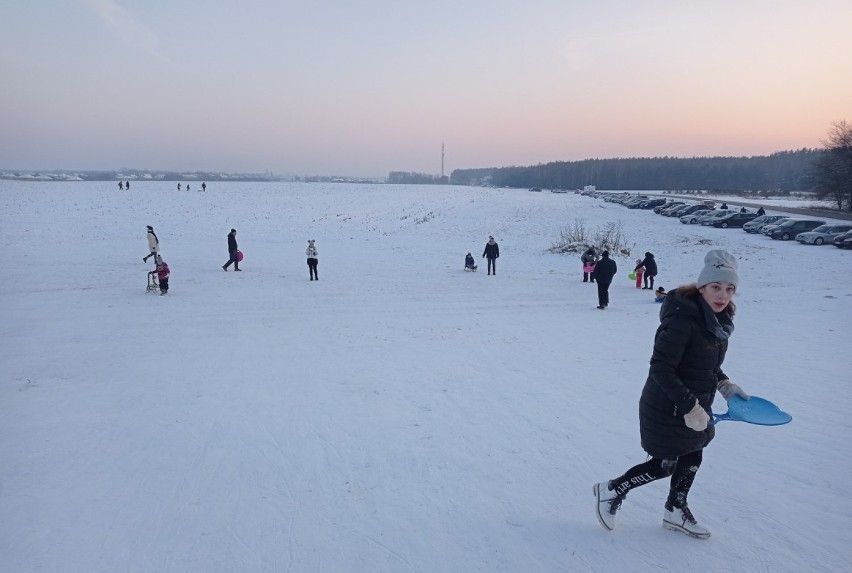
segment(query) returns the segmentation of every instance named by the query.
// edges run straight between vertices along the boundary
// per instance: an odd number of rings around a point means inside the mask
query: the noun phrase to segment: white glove
[[[707,427],[710,420],[709,416],[702,406],[699,403],[696,399],[695,405],[690,412],[684,415],[684,418],[686,426],[695,431],[704,431]]]
[[[736,395],[746,400],[750,398],[748,394],[742,390],[739,386],[733,383],[728,379],[724,379],[718,382],[717,388],[727,402],[732,396]]]

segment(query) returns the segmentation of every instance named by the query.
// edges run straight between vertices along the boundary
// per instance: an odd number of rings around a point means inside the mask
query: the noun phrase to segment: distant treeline
[[[75,181],[121,181],[125,180],[138,181],[227,181],[246,182],[269,181],[290,181],[293,177],[276,175],[269,173],[253,173],[192,172],[181,172],[128,169],[117,171],[112,170],[94,171],[49,170],[41,171],[8,171],[0,172],[0,179]]]
[[[391,184],[442,184],[447,182],[446,176],[435,175],[415,172],[391,171],[388,176],[387,182]]]
[[[774,153],[768,156],[738,157],[711,157],[677,158],[673,157],[594,159],[568,162],[555,162],[533,166],[454,170],[450,177],[450,183],[462,185],[491,185],[501,187],[556,189],[581,189],[587,185],[593,185],[600,189],[613,190],[682,190],[735,191],[761,190],[796,191],[812,188],[813,164],[825,152],[821,150],[802,149]]]

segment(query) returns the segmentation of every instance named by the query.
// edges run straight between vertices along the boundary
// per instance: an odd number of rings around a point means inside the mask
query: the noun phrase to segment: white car
[[[833,244],[834,239],[838,236],[848,231],[852,230],[852,224],[827,224],[816,228],[811,231],[798,234],[795,238],[798,242],[805,244],[821,245],[826,244]]]

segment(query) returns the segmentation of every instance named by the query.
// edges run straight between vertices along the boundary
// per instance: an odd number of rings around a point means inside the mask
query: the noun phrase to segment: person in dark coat
[[[634,268],[634,272],[637,272],[640,268],[644,267],[643,285],[642,289],[654,290],[654,281],[658,271],[657,265],[653,254],[647,251],[643,260]]]
[[[598,259],[598,257],[595,248],[592,246],[585,251],[581,257],[581,261],[583,265],[583,282],[595,282],[594,271],[595,265]]]
[[[765,215],[765,211],[763,207],[761,207],[756,211],[757,216],[763,216]]]
[[[599,303],[597,308],[602,310],[608,307],[609,301],[609,297],[608,290],[611,284],[613,278],[617,272],[617,265],[615,261],[609,258],[609,252],[605,250],[602,254],[600,260],[596,263],[594,272],[597,283],[597,287]]]
[[[493,274],[496,275],[496,258],[499,258],[499,247],[493,236],[489,236],[489,240],[486,245],[482,256],[487,258],[488,265],[488,274],[491,275],[493,269]]]
[[[650,456],[649,460],[630,469],[619,477],[596,484],[593,489],[597,499],[596,512],[600,524],[607,530],[614,530],[616,513],[630,489],[671,476],[663,517],[663,527],[698,538],[707,538],[711,533],[698,523],[688,506],[687,497],[703,457],[703,450],[715,436],[710,414],[716,390],[727,400],[736,395],[748,400],[748,395],[737,385],[731,382],[721,368],[728,346],[728,338],[734,332],[733,318],[736,306],[730,301],[738,285],[737,260],[724,250],[710,250],[704,258],[704,267],[695,283],[669,291],[660,308],[660,325],[656,332],[649,372],[641,395],[639,407],[641,446]]]
[[[239,263],[238,258],[238,245],[235,236],[237,231],[233,227],[227,237],[228,245],[229,259],[226,264],[224,264],[222,268],[227,272],[229,266],[233,263],[235,272],[241,271],[238,266]]]

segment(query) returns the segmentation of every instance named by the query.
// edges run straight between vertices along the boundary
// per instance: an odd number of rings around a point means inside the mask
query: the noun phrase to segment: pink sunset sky
[[[834,121],[852,120],[852,3],[848,0],[581,1],[569,0],[454,0],[274,1],[208,2],[200,0],[5,0],[0,11],[0,169],[138,169],[261,172],[302,175],[383,176],[393,170],[440,173],[442,144],[446,146],[445,175],[458,168],[522,165],[589,158],[650,156],[756,155],[820,145]]]

